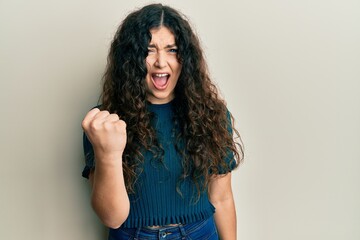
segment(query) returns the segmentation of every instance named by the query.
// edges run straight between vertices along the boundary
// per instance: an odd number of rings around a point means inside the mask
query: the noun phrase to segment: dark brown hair
[[[177,146],[177,150],[183,155],[183,173],[178,182],[189,177],[194,183],[198,193],[205,190],[212,174],[218,174],[227,172],[231,166],[236,167],[243,158],[243,150],[239,134],[231,124],[232,115],[227,111],[225,103],[220,98],[216,86],[212,83],[198,38],[194,33],[185,17],[180,13],[172,8],[159,4],[150,4],[128,15],[118,29],[112,42],[108,57],[108,62],[104,78],[102,97],[102,108],[119,115],[127,124],[127,143],[123,157],[124,178],[128,192],[134,192],[134,187],[143,162],[142,149],[150,150],[158,147],[155,131],[150,123],[151,116],[146,107],[148,103],[146,99],[145,79],[147,72],[145,60],[148,53],[148,45],[151,40],[150,30],[162,26],[166,27],[174,34],[178,52],[177,58],[182,65],[182,70],[175,88],[175,98],[173,102],[175,108],[176,123],[180,130],[177,136],[183,147]],[[224,160],[229,156],[233,156],[230,164]]]

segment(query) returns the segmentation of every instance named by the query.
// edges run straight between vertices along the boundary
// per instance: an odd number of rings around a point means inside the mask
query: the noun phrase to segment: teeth
[[[156,77],[165,77],[169,75],[170,74],[163,73],[165,74],[155,74]]]

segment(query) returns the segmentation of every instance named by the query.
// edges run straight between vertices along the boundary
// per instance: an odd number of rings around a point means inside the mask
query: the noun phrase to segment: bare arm
[[[96,160],[96,168],[89,174],[90,183],[92,188],[91,203],[94,210],[104,224],[111,228],[119,228],[127,218],[129,213],[130,204],[126,190],[124,181],[122,165],[122,156],[126,143],[126,124],[115,114],[110,114],[106,111],[101,111],[98,109],[93,109],[87,114],[82,123],[83,128],[93,146]]]
[[[235,205],[231,185],[231,173],[224,175],[214,176],[210,182],[209,187],[209,197],[210,201],[216,209],[214,216],[218,232],[221,240],[236,240],[236,214]]]

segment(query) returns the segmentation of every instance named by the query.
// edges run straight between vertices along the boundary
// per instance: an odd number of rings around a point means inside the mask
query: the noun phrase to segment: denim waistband
[[[198,234],[199,231],[202,232],[205,230],[207,232],[211,231],[216,232],[215,226],[213,222],[213,217],[210,218],[191,223],[185,224],[181,224],[181,223],[176,226],[161,226],[158,228],[154,229],[146,227],[132,228],[123,228],[115,229],[111,230],[109,236],[109,240],[126,239],[159,239],[164,240],[179,239],[185,239],[192,234]]]

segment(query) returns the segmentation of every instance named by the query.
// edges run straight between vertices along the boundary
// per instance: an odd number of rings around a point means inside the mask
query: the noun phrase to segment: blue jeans
[[[145,227],[133,228],[126,228],[110,229],[109,234],[108,240],[172,240],[180,239],[189,240],[217,240],[219,239],[215,224],[213,216],[210,218],[196,222],[187,224],[179,224],[178,226],[168,227],[162,227],[158,229],[150,229]]]

